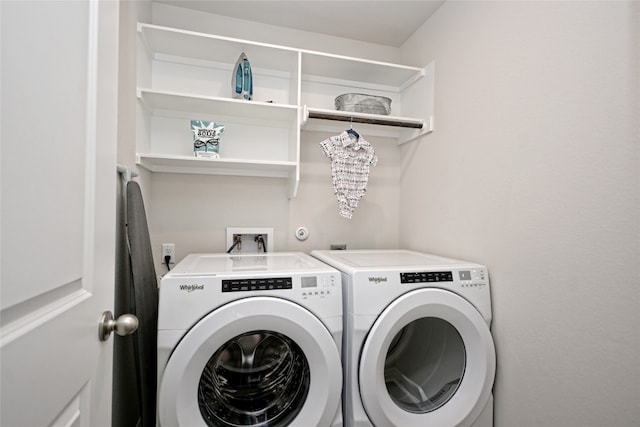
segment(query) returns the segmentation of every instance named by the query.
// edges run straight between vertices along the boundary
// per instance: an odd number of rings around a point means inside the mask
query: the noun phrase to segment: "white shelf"
[[[175,111],[196,114],[207,114],[212,115],[221,114],[227,116],[238,116],[266,120],[290,121],[295,119],[298,112],[298,106],[278,104],[265,103],[228,98],[203,96],[186,93],[170,91],[164,91],[145,88],[138,88],[138,97],[146,107],[153,111]]]
[[[230,62],[232,65],[243,50],[254,64],[259,64],[263,68],[290,73],[298,63],[299,51],[285,47],[209,34],[142,23],[138,23],[138,30],[152,55],[166,55],[207,61]]]
[[[136,158],[136,164],[152,172],[210,175],[239,176],[265,177],[272,178],[282,178],[288,180],[288,198],[296,197],[299,178],[298,162],[260,161],[252,161],[240,159],[210,158],[200,158],[185,156],[137,153]]]
[[[305,50],[302,54],[302,69],[303,79],[314,79],[342,81],[347,81],[359,87],[377,86],[393,91],[399,92],[425,75],[424,69],[420,68],[387,63]]]
[[[421,68],[331,54],[142,23],[138,23],[138,97],[137,164],[153,172],[250,176],[283,178],[287,180],[290,197],[295,197],[299,180],[301,130],[339,131],[347,127],[342,122],[357,123],[359,132],[394,138],[400,143],[409,142],[433,130],[433,65]],[[220,147],[221,159],[206,159],[191,157],[189,119],[214,121],[226,125]],[[357,92],[389,97],[392,101],[390,117],[332,110],[337,95]],[[236,60],[243,51],[250,58],[254,79],[254,99],[249,101],[231,98],[231,75]]]
[[[210,158],[201,158],[185,156],[165,155],[157,154],[137,153],[137,164],[152,172],[219,175],[235,175],[264,177],[289,178],[292,172],[294,172],[296,167],[296,162],[260,161],[251,161],[240,159]]]
[[[409,118],[393,116],[371,114],[352,112],[312,108],[304,108],[304,114],[305,120],[314,119],[341,121],[355,123],[374,124],[374,125],[398,127],[417,129],[423,129],[425,120],[416,118]]]
[[[336,126],[328,126],[326,122],[331,121],[344,122],[339,128],[344,130],[347,126],[352,127],[362,134],[394,138],[398,140],[399,145],[409,142],[432,131],[432,124],[431,120],[427,121],[423,119],[360,113],[322,109],[308,108],[305,106],[303,110],[303,120],[301,125],[303,130],[320,131],[329,131]]]

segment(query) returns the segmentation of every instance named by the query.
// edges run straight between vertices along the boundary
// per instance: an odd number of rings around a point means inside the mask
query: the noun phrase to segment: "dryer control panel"
[[[484,286],[488,284],[486,270],[479,268],[477,269],[462,269],[454,271],[434,271],[408,272],[400,273],[400,282],[403,284],[449,282],[458,282],[463,288],[472,287]]]

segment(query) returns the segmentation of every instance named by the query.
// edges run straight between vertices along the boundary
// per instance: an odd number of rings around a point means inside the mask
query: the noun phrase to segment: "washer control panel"
[[[332,275],[320,275],[318,276],[305,276],[301,277],[301,290],[303,299],[312,298],[323,298],[338,292],[337,285],[336,276]]]
[[[453,275],[451,271],[438,272],[428,271],[426,272],[420,272],[400,273],[401,283],[417,283],[440,282],[453,282]]]
[[[222,292],[233,292],[256,291],[281,290],[286,289],[292,289],[293,285],[292,277],[284,277],[282,278],[263,278],[241,279],[222,280]]]
[[[322,297],[331,295],[337,291],[337,285],[339,282],[339,276],[335,275],[308,275],[310,276],[266,278],[249,278],[225,279],[221,281],[221,292],[246,292],[284,290],[292,290],[295,288],[303,298]]]
[[[486,286],[488,284],[486,271],[483,269],[471,269],[467,270],[459,270],[457,271],[459,279],[463,288],[472,287]]]

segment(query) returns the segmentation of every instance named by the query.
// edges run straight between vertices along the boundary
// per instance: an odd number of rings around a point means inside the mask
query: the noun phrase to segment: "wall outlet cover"
[[[273,252],[274,244],[274,232],[272,227],[227,227],[226,242],[225,250],[229,250],[233,246],[235,241],[234,236],[241,236],[241,244],[234,247],[231,253],[251,253],[264,252],[266,248],[266,252]],[[262,236],[265,247],[260,246],[263,244],[257,241],[257,236]]]

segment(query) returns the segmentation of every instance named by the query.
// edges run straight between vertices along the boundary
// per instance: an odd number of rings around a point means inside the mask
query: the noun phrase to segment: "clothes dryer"
[[[343,414],[345,426],[362,427],[460,426],[489,427],[493,425],[493,388],[495,369],[495,349],[490,331],[491,305],[488,273],[486,266],[404,250],[370,250],[366,251],[312,251],[312,255],[341,271],[345,319],[343,352],[344,386]]]
[[[338,271],[304,253],[268,253],[264,254],[193,254],[186,257],[161,279],[159,295],[158,330],[158,423],[162,426],[342,426],[341,400],[342,374],[340,355],[342,334],[341,278]]]

